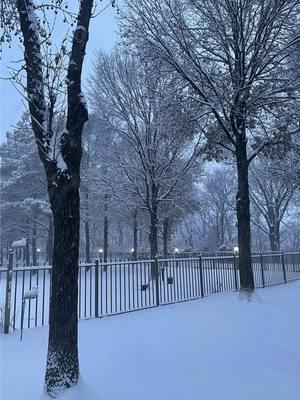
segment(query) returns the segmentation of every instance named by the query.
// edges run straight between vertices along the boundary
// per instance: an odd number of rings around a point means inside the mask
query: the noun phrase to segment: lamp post
[[[233,259],[234,275],[235,284],[236,292],[238,289],[238,283],[237,270],[238,266],[237,268],[237,263],[236,256],[238,256],[239,252],[239,248],[238,246],[234,246],[233,251],[234,255]]]
[[[130,251],[131,255],[131,257],[135,262],[137,259],[137,247],[133,247],[133,249],[132,247]]]
[[[39,248],[37,248],[37,264],[39,267],[39,258],[41,249]]]
[[[102,262],[102,258],[103,250],[102,248],[99,248],[98,253],[100,261],[101,262]]]

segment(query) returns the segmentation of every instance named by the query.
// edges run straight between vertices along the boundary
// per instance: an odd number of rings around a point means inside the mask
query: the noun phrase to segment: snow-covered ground
[[[79,386],[60,397],[64,400],[193,400],[202,398],[206,400],[300,400],[300,319],[299,315],[300,295],[300,281],[257,290],[251,302],[239,299],[239,293],[225,293],[213,295],[204,299],[96,320],[81,321],[79,340],[82,379]],[[25,332],[24,340],[20,343],[18,330],[7,336],[1,335],[1,400],[41,400],[47,341],[47,328],[36,328]]]

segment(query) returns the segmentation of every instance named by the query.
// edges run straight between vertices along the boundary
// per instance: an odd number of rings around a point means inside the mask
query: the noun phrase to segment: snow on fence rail
[[[196,299],[218,292],[239,290],[239,275],[238,256],[230,254],[230,256],[214,257],[173,258],[165,259],[130,261],[119,261],[108,263],[101,263],[97,260],[90,264],[81,264],[79,268],[78,289],[78,315],[80,319],[94,318],[139,310],[166,304]],[[21,319],[22,301],[25,302],[25,311],[23,316],[24,328],[47,325],[49,316],[49,302],[51,290],[51,267],[44,267],[16,268],[11,271],[4,269],[0,270],[0,304],[3,315],[5,309],[10,309],[10,316],[5,318],[13,330],[21,328]],[[252,264],[256,287],[263,287],[300,278],[300,251],[295,253],[257,254],[252,254]],[[154,266],[160,273],[154,280],[150,277]],[[25,293],[34,289],[36,296],[26,298]],[[9,276],[11,277],[9,297],[7,292]],[[10,308],[6,303],[10,299]]]

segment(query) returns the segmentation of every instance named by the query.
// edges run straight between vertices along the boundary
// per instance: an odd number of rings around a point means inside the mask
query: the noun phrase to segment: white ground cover
[[[79,346],[82,378],[77,388],[69,390],[59,398],[65,400],[220,400],[300,400],[300,281],[283,285],[257,290],[251,301],[243,299],[236,293],[225,293],[212,295],[204,299],[95,320],[79,321]],[[47,327],[25,330],[23,342],[19,341],[19,331],[6,335],[1,334],[1,360],[0,385],[1,400],[39,400],[43,398],[43,379],[46,355]]]

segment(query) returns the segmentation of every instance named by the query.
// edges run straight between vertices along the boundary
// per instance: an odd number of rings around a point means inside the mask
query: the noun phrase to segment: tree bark
[[[240,139],[236,146],[237,173],[238,177],[238,190],[236,200],[237,211],[238,233],[239,261],[239,266],[240,284],[241,290],[248,291],[252,291],[254,288],[254,280],[251,262],[251,243],[250,220],[250,197],[249,192],[248,169],[249,167],[247,157],[246,144],[246,140]]]
[[[7,242],[6,249],[6,260],[8,263],[9,258],[9,254],[11,246],[11,240],[8,244]]]
[[[138,216],[137,210],[134,211],[133,220],[134,218],[133,225],[133,254],[134,260],[137,260],[138,242],[137,237],[138,239],[138,227],[137,214]]]
[[[152,211],[150,218],[150,233],[149,237],[150,245],[150,251],[151,259],[154,259],[156,256],[158,252],[158,226],[157,228],[158,222],[157,213],[156,211]]]
[[[91,262],[90,251],[90,235],[89,220],[85,221],[85,254],[86,262],[89,263]]]
[[[157,207],[152,207],[151,213],[150,216],[150,233],[149,237],[150,247],[150,251],[151,259],[154,260],[158,253],[158,222]],[[156,268],[155,263],[151,263],[151,278],[154,279],[157,277],[158,272]]]
[[[103,240],[104,240],[103,247],[103,259],[104,263],[107,263],[108,259],[108,237],[109,229],[108,210],[108,205],[106,202],[104,206],[104,210],[105,216],[104,214]],[[105,266],[103,271],[107,271],[107,266]]]
[[[67,108],[65,129],[61,133],[59,144],[60,156],[65,164],[65,168],[58,165],[58,160],[53,158],[53,128],[48,114],[52,109],[47,107],[48,100],[45,95],[46,91],[44,78],[43,57],[41,50],[41,41],[39,37],[38,20],[35,11],[35,4],[33,0],[15,0],[18,13],[23,40],[24,56],[27,78],[26,89],[32,126],[41,160],[45,168],[48,184],[48,191],[53,215],[54,231],[54,239],[49,324],[48,352],[45,379],[45,389],[52,397],[56,396],[57,392],[74,385],[78,382],[79,370],[77,339],[78,266],[79,248],[80,200],[79,195],[80,173],[80,165],[82,153],[82,129],[88,118],[87,110],[81,90],[81,81],[82,69],[88,38],[88,32],[93,6],[93,0],[80,0],[76,29],[73,31],[72,48],[69,54],[69,63],[67,67]]]
[[[50,266],[52,263],[53,244],[53,219],[52,215],[49,215],[49,222],[47,242],[46,247],[47,261]]]
[[[54,238],[52,272],[52,279],[50,303],[48,351],[47,364],[45,382],[47,390],[51,393],[59,388],[63,387],[67,388],[75,385],[78,381],[79,367],[77,342],[78,332],[77,328],[78,288],[78,269],[79,247],[80,202],[79,191],[79,176],[73,175],[72,179],[64,179],[58,187],[52,188],[50,195],[50,200],[53,213],[54,227]]]
[[[279,223],[275,223],[274,225],[270,225],[269,228],[269,238],[271,251],[276,252],[280,250],[280,236]]]
[[[26,238],[25,253],[25,265],[28,266],[30,265],[30,255],[29,240],[30,239]]]
[[[167,258],[168,256],[168,250],[169,232],[169,219],[167,216],[163,221],[163,248],[164,258]]]
[[[36,230],[36,226],[34,225],[32,229],[32,258],[33,266],[37,266],[37,256],[36,239],[37,232]]]

